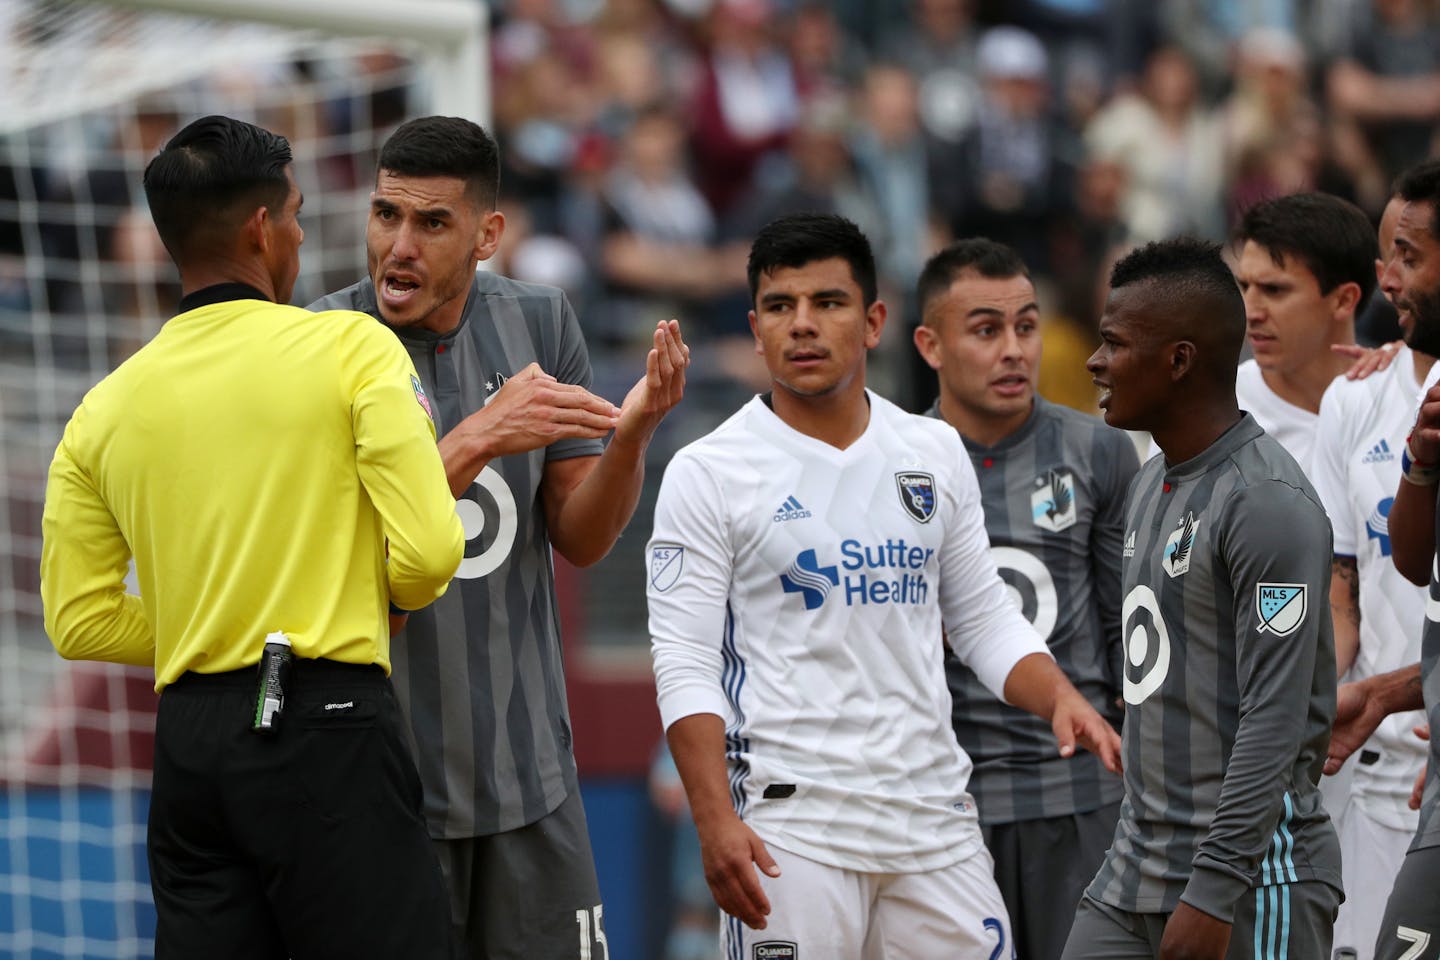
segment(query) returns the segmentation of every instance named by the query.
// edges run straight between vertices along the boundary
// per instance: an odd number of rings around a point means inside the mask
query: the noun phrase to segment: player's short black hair
[[[152,217],[164,245],[178,263],[198,253],[207,240],[220,239],[218,233],[232,231],[259,206],[280,210],[290,193],[286,170],[293,158],[287,138],[254,125],[225,116],[211,115],[194,121],[174,135],[145,168],[143,183]]]
[[[1246,308],[1236,279],[1223,257],[1221,244],[1186,236],[1146,244],[1121,258],[1112,269],[1108,283],[1112,293],[1126,287],[1147,284],[1146,295],[1154,301],[1153,317],[1174,337],[1201,341],[1211,349],[1204,350],[1206,364],[1215,380],[1223,380],[1227,375],[1232,385],[1246,326]]]
[[[472,121],[460,117],[428,116],[408,121],[395,130],[383,146],[378,161],[378,169],[403,176],[426,177],[453,177],[464,181],[471,196],[484,211],[493,210],[497,202],[500,183],[500,164],[497,143],[485,129]]]
[[[932,256],[923,267],[917,283],[917,301],[922,317],[932,299],[943,295],[967,269],[985,278],[1007,279],[1019,276],[1030,277],[1028,268],[1017,251],[1005,244],[983,237],[973,237],[954,241]]]
[[[1427,203],[1432,207],[1430,231],[1435,239],[1440,240],[1440,160],[1428,160],[1404,170],[1396,180],[1391,194],[1408,203]]]
[[[775,219],[761,228],[752,244],[747,265],[747,275],[752,303],[757,297],[760,277],[780,268],[797,268],[813,262],[840,257],[849,264],[853,278],[860,288],[867,307],[879,298],[874,258],[870,243],[858,226],[846,218],[834,214],[800,213]]]
[[[1360,304],[1367,302],[1377,283],[1374,262],[1378,255],[1378,242],[1375,229],[1368,216],[1352,203],[1326,193],[1310,192],[1268,199],[1251,206],[1244,214],[1234,233],[1236,244],[1250,241],[1265,249],[1277,265],[1291,257],[1297,259],[1316,279],[1321,292],[1327,294],[1346,282],[1355,282],[1361,289]]]

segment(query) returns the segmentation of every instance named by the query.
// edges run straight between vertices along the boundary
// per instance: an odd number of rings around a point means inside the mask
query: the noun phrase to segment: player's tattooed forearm
[[[1347,607],[1336,612],[1344,615],[1349,622],[1358,627],[1360,620],[1358,571],[1356,558],[1351,557],[1335,557],[1332,562],[1332,576],[1346,582],[1348,596],[1350,601]]]

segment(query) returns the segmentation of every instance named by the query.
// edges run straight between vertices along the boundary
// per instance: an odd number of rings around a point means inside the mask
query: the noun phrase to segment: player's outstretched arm
[[[1030,654],[1017,662],[1005,680],[1004,695],[1008,702],[1050,721],[1058,741],[1060,756],[1072,756],[1077,743],[1097,756],[1110,771],[1117,774],[1122,772],[1120,739],[1114,730],[1077,691],[1052,659],[1044,654]]]
[[[689,361],[689,349],[682,339],[678,321],[672,319],[657,324],[646,362],[646,372],[624,398],[613,437],[601,456],[548,462],[542,487],[549,536],[556,549],[574,565],[585,566],[597,562],[608,553],[632,516],[643,485],[645,452],[661,420],[682,400]]]
[[[1338,688],[1336,714],[1324,769],[1327,775],[1334,775],[1349,757],[1364,744],[1386,717],[1393,713],[1424,708],[1420,664],[1416,663],[1403,668],[1342,685]]]
[[[764,929],[771,907],[756,874],[757,867],[773,878],[781,872],[760,838],[736,814],[730,800],[724,753],[724,720],[715,714],[699,713],[676,720],[667,730],[667,739],[684,786],[698,832],[706,881],[719,908],[755,929]]]
[[[1231,923],[1218,919],[1182,901],[1171,916],[1166,924],[1160,947],[1160,960],[1223,960],[1227,953],[1232,927]]]
[[[577,438],[600,439],[616,426],[620,411],[609,402],[578,385],[561,383],[533,362],[507,381],[488,403],[457,425],[438,442],[452,494],[459,498],[492,458],[535,450],[559,440]]]

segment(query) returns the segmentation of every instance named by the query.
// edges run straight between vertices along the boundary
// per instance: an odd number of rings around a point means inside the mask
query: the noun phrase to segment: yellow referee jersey
[[[203,303],[169,320],[155,339],[88,392],[67,426],[50,468],[43,516],[42,593],[47,631],[62,657],[155,666],[157,691],[187,671],[222,672],[257,663],[268,631],[284,631],[298,656],[390,667],[386,600],[406,609],[422,608],[444,592],[463,555],[463,535],[435,441],[428,403],[404,348],[386,326],[359,312],[317,313],[253,298],[259,293],[236,284],[193,293],[184,303]],[[126,595],[123,583],[133,553],[141,596]]]

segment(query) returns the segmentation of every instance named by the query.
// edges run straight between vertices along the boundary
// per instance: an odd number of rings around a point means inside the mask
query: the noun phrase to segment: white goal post
[[[477,0],[0,0],[0,89],[7,91],[0,117],[0,955],[97,960],[151,956],[155,921],[146,869],[145,840],[155,703],[153,670],[61,661],[45,637],[39,595],[39,556],[46,470],[67,420],[85,392],[157,332],[179,301],[178,275],[159,243],[143,197],[143,168],[180,125],[216,112],[259,124],[291,139],[296,178],[307,197],[300,218],[306,234],[293,302],[302,305],[361,277],[365,269],[364,228],[379,148],[398,124],[417,115],[447,114],[489,123],[488,10]]]
[[[334,36],[387,37],[417,41],[432,74],[433,94],[432,105],[434,113],[467,118],[488,126],[489,116],[487,10],[481,0],[412,0],[402,5],[386,0],[244,0],[243,4],[230,0],[98,0],[108,6],[200,16],[218,20],[235,20],[317,31]]]

